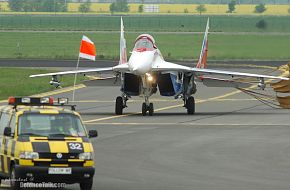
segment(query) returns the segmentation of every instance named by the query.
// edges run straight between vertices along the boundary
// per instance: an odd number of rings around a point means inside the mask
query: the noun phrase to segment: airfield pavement
[[[253,189],[258,190],[289,189],[290,183],[290,110],[272,108],[265,105],[251,97],[235,89],[227,88],[208,88],[198,83],[198,91],[196,95],[196,115],[187,115],[181,101],[154,95],[151,99],[154,103],[155,113],[152,117],[148,116],[144,117],[140,114],[143,98],[132,98],[122,116],[116,116],[114,112],[115,98],[120,95],[119,87],[97,87],[81,88],[76,91],[76,97],[77,111],[80,112],[87,129],[98,129],[99,137],[92,140],[95,152],[95,158],[96,170],[93,189],[106,190],[162,190],[213,190],[244,190]],[[233,67],[232,70],[255,73],[263,73],[268,69],[248,68],[239,68]],[[71,97],[73,92],[64,90],[62,94],[53,95],[57,97]],[[65,189],[78,189],[78,185],[68,185]],[[220,69],[227,69],[225,66]]]

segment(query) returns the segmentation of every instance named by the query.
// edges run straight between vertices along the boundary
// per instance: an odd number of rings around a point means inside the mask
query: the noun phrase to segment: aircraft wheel
[[[154,108],[153,103],[150,103],[149,106],[149,116],[153,116],[154,110]]]
[[[118,115],[122,115],[123,113],[123,107],[124,109],[123,104],[123,98],[119,96],[119,97],[116,98],[115,109],[115,114]]]
[[[143,103],[142,106],[142,114],[144,117],[145,115],[146,117],[147,107],[146,103]]]
[[[190,115],[193,115],[195,112],[195,101],[194,97],[189,97],[186,102],[187,113]]]

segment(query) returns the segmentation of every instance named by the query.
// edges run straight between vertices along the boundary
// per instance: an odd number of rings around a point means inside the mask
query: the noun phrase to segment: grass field
[[[0,28],[3,30],[11,29],[22,30],[55,30],[100,31],[120,31],[120,16],[108,16],[86,15],[6,15],[0,15]],[[210,31],[213,32],[290,32],[290,16],[210,16]],[[199,32],[204,31],[205,26],[208,16],[199,16],[189,15],[185,16],[170,15],[166,16],[124,16],[125,31],[141,31],[145,32],[154,31],[197,31]],[[267,25],[266,29],[262,30],[256,27],[256,23],[262,19],[266,20]]]
[[[185,9],[187,9],[188,13],[191,14],[199,14],[196,10],[197,4],[160,4],[159,7],[159,13],[184,13]],[[289,5],[266,5],[267,10],[262,14],[269,15],[288,15],[289,13],[288,14]],[[207,9],[206,14],[227,14],[228,6],[227,4],[205,4],[205,8]],[[255,15],[254,10],[256,5],[247,5],[241,4],[243,5],[236,5],[236,11],[232,14],[245,15]],[[98,13],[110,13],[109,6],[111,5],[107,3],[92,3],[91,8],[91,12]],[[68,3],[68,11],[71,12],[78,12],[78,9],[80,5],[80,3]],[[139,13],[138,12],[138,8],[140,4],[129,4],[130,10],[129,14]],[[7,3],[3,2],[0,5],[2,11],[10,11]]]
[[[98,58],[103,59],[118,59],[119,49],[119,33],[90,33],[90,31],[119,31],[120,25],[120,16],[72,15],[0,15],[0,27],[7,32],[0,32],[0,58],[11,58],[28,59],[35,58],[58,59],[76,59],[78,55],[79,44],[82,34],[85,33],[96,43]],[[290,57],[289,51],[290,47],[290,16],[210,16],[210,32],[225,32],[233,35],[213,34],[210,35],[210,45],[209,58],[221,60],[224,59],[241,59],[288,60]],[[152,33],[160,31],[171,32],[203,32],[206,24],[207,16],[197,16],[191,15],[184,16],[169,15],[165,16],[124,16],[125,30],[137,33],[126,33],[128,44],[128,50],[131,50],[134,40],[139,33]],[[194,34],[160,34],[155,33],[157,44],[166,58],[175,60],[188,59],[196,59],[200,50],[202,35]],[[267,23],[267,28],[263,30],[257,28],[256,23],[263,18]],[[6,30],[23,30],[23,32],[15,31],[14,33]],[[238,32],[246,32],[244,34],[234,34]],[[248,32],[260,33],[260,35],[254,34]],[[52,32],[38,32],[43,30]],[[25,32],[25,30],[29,30],[34,32]],[[53,32],[54,30],[64,32]],[[268,32],[275,32],[275,34]]]
[[[25,59],[39,58],[54,59],[77,59],[80,41],[83,33],[53,32],[48,33],[40,32],[2,32],[0,36],[0,58]],[[247,59],[270,60],[289,60],[290,56],[289,52],[290,46],[290,35],[264,35],[242,34],[225,35],[221,34],[211,34],[209,37],[209,59],[215,60],[232,59]],[[153,33],[158,46],[165,58],[174,60],[193,59],[197,59],[200,49],[203,34],[167,34]],[[118,59],[119,51],[119,33],[84,33],[94,41],[96,45],[98,58],[103,59]],[[139,33],[126,33],[127,43],[127,48],[129,52],[132,48],[133,44],[136,37]]]
[[[46,73],[49,71],[42,69],[34,69],[14,68],[0,68],[0,82],[1,86],[0,95],[0,100],[6,99],[10,96],[26,96],[49,91],[55,89],[53,86],[49,85],[49,81],[51,79],[47,77],[35,79],[36,78],[29,78],[29,75],[33,74],[42,73]],[[62,85],[63,87],[67,86],[71,86],[73,83],[73,76],[65,76],[67,77],[62,77]],[[78,83],[82,80],[85,78],[82,76],[78,76]]]

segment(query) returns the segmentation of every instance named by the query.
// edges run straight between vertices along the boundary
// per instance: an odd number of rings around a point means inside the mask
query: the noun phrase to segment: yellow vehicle
[[[6,179],[10,178],[11,189],[18,189],[25,188],[27,183],[32,184],[41,183],[35,187],[42,187],[47,182],[54,187],[60,187],[59,184],[65,184],[80,183],[80,190],[92,190],[93,178],[95,172],[93,156],[93,148],[89,138],[94,137],[98,135],[96,130],[91,130],[87,133],[79,114],[74,111],[74,106],[72,106],[72,110],[63,108],[53,104],[53,98],[21,98],[9,97],[9,105],[4,106],[0,106],[0,146],[1,150],[0,159],[0,179]],[[58,99],[62,106],[66,99]]]

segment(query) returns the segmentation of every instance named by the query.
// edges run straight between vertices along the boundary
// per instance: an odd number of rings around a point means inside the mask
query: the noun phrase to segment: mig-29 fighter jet
[[[197,89],[196,81],[203,82],[206,86],[227,87],[236,87],[240,84],[233,80],[224,79],[209,77],[205,76],[210,74],[217,75],[225,75],[233,77],[251,77],[256,79],[260,88],[265,89],[265,78],[270,79],[290,80],[288,78],[265,75],[220,70],[208,69],[206,67],[208,45],[209,19],[207,21],[206,27],[199,58],[196,67],[188,67],[165,61],[152,36],[148,34],[141,34],[136,38],[135,45],[131,53],[129,60],[127,60],[126,41],[124,35],[124,30],[123,21],[121,17],[120,53],[119,65],[112,67],[81,70],[32,75],[29,77],[37,77],[52,76],[51,84],[59,83],[58,77],[63,75],[76,74],[98,73],[111,71],[114,72],[116,80],[119,80],[121,85],[121,95],[116,98],[115,107],[115,113],[119,115],[123,114],[123,109],[127,107],[126,101],[133,96],[140,96],[144,97],[144,102],[142,105],[142,113],[144,116],[148,113],[151,117],[154,112],[154,107],[152,102],[150,102],[150,96],[158,92],[158,90],[161,96],[171,96],[182,99],[188,114],[195,114],[195,99],[193,95],[196,93]]]

